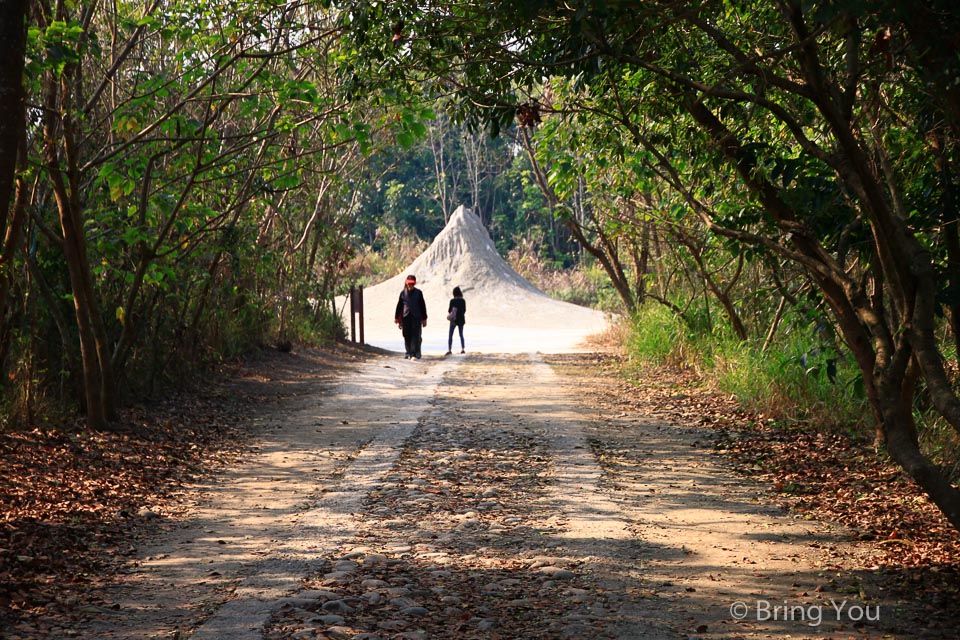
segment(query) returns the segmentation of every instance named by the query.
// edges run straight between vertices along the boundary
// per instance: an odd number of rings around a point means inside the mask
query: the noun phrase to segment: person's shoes
[[[405,359],[410,359],[411,357],[409,353],[405,354]]]
[[[465,354],[465,350],[462,349],[460,353],[463,354]]]
[[[444,354],[447,356],[451,355],[453,353],[450,351],[448,351]]]

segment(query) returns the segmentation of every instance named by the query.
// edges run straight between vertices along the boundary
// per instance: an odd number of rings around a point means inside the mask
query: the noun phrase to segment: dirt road
[[[173,638],[249,640],[319,638],[740,638],[913,637],[907,620],[881,595],[847,588],[852,583],[833,568],[830,556],[855,552],[843,532],[789,517],[761,501],[759,493],[716,462],[708,434],[629,414],[609,414],[583,401],[576,377],[559,374],[540,355],[464,355],[413,361],[379,355],[341,376],[336,384],[264,413],[260,446],[215,481],[198,488],[195,506],[142,553],[139,562],[90,609],[87,626],[63,631],[65,636],[126,639]]]

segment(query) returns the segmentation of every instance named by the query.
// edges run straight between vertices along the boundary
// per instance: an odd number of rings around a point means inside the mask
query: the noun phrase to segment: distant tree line
[[[430,241],[440,232],[458,206],[465,205],[480,216],[501,253],[505,255],[522,239],[531,239],[530,244],[543,260],[559,268],[572,266],[578,259],[579,249],[566,228],[555,219],[547,199],[534,182],[529,156],[524,150],[517,130],[513,127],[494,139],[483,131],[472,130],[463,123],[455,123],[439,110],[435,119],[425,122],[424,134],[410,145],[385,148],[369,160],[367,167],[367,188],[360,197],[355,229],[358,241],[380,251],[391,250],[385,242],[392,236],[382,231],[413,233],[419,240]]]

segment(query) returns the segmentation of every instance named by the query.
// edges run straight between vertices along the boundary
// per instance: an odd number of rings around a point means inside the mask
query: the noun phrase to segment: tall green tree
[[[542,90],[544,77],[562,76],[571,80],[576,91],[557,111],[574,127],[592,117],[623,133],[706,228],[740,246],[759,248],[802,267],[832,311],[838,329],[861,372],[879,434],[893,458],[912,476],[955,526],[960,527],[960,493],[921,450],[911,411],[920,380],[943,419],[960,431],[960,401],[944,364],[946,350],[936,323],[954,276],[940,277],[952,262],[949,238],[940,232],[952,224],[955,185],[944,162],[952,166],[957,149],[955,97],[960,73],[955,55],[930,52],[929,42],[954,43],[960,28],[960,13],[941,0],[928,0],[912,6],[844,0],[713,0],[706,2],[525,2],[510,0],[484,5],[455,1],[444,5],[350,2],[354,32],[367,60],[393,80],[415,74],[465,118],[484,121],[495,134],[518,118],[533,122],[553,106]]]
[[[347,98],[339,70],[345,51],[329,8],[307,4],[246,3],[241,6],[152,0],[78,4],[55,0],[38,3],[27,24],[25,91],[32,119],[19,128],[26,164],[36,175],[30,204],[25,277],[11,281],[32,307],[11,320],[25,339],[20,347],[39,372],[66,369],[78,383],[78,397],[91,427],[110,427],[125,391],[170,373],[177,362],[211,360],[257,343],[271,330],[282,341],[291,325],[291,310],[313,317],[335,293],[338,270],[350,252],[348,236],[361,183],[356,179],[371,151],[415,130],[417,109],[396,109],[375,90]],[[46,337],[62,341],[62,351],[45,349]],[[65,295],[73,309],[61,308]],[[42,320],[29,324],[25,313]]]
[[[6,53],[0,64],[0,232],[2,239],[0,246],[0,363],[5,362],[10,340],[7,303],[13,275],[15,254],[25,226],[27,189],[26,184],[26,99],[23,74],[25,65],[28,0],[3,0],[0,4],[0,14],[3,18],[0,28],[0,46]]]

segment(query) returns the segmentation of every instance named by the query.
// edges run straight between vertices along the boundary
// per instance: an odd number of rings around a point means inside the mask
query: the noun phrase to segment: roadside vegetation
[[[804,317],[797,317],[797,324],[784,327],[782,338],[763,343],[739,341],[726,331],[708,332],[691,327],[664,307],[646,306],[627,323],[626,352],[638,371],[650,365],[692,369],[709,389],[733,398],[746,411],[787,432],[798,427],[848,437],[870,454],[883,453],[882,441],[868,409],[861,376],[847,353],[830,342],[825,343],[821,332]],[[960,480],[958,461],[960,438],[929,405],[922,402],[916,402],[913,415],[919,438],[933,459],[954,482]]]
[[[667,364],[680,367],[691,367],[717,391],[733,396],[744,409],[786,424],[803,422],[824,429],[842,429],[864,434],[871,433],[871,424],[859,374],[842,352],[818,339],[814,328],[804,323],[793,333],[771,343],[760,344],[741,341],[723,332],[707,333],[689,327],[666,309],[646,306],[634,319],[628,343],[628,352],[639,364]]]

